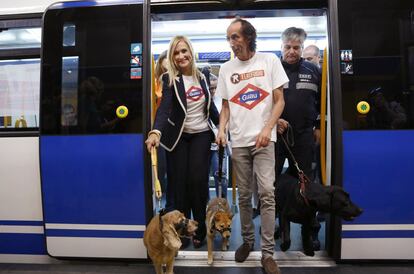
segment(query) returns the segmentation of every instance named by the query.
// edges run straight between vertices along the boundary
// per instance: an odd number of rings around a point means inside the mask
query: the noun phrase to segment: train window
[[[414,128],[414,92],[413,77],[414,65],[413,58],[414,38],[413,23],[410,13],[412,13],[412,4],[404,1],[396,1],[395,5],[385,1],[380,1],[390,8],[381,9],[374,7],[370,1],[340,1],[340,10],[346,10],[339,19],[340,46],[341,50],[340,57],[342,64],[342,81],[344,129],[376,129],[383,130],[410,129]],[[369,103],[369,112],[360,114],[357,110],[357,104],[362,101]]]
[[[76,41],[76,37],[75,35],[76,31],[76,27],[75,25],[70,23],[65,23],[63,29],[63,46],[75,46]]]
[[[29,129],[37,129],[39,120],[39,91],[40,59],[21,59],[19,60],[0,60],[0,127],[1,131],[7,130],[8,131],[20,128]]]
[[[133,55],[133,46],[142,43],[142,19],[136,16],[143,7],[139,5],[120,5],[118,6],[107,6],[57,10],[52,9],[46,12],[44,23],[44,35],[42,67],[41,100],[41,130],[42,134],[78,134],[129,133],[142,132],[142,121],[143,117],[142,104],[143,100],[142,79],[142,52]],[[128,108],[128,116],[123,119],[118,118],[116,114],[117,107],[123,105]],[[131,63],[131,55],[140,60],[139,64]]]
[[[14,132],[29,131],[34,133],[38,130],[39,118],[39,93],[40,71],[40,63],[41,19],[31,18],[33,19],[8,19],[0,20],[0,132]]]
[[[78,125],[78,118],[77,114],[78,106],[78,70],[79,58],[75,56],[76,57],[63,57],[62,62],[62,99],[61,110],[61,126],[65,127]]]
[[[1,29],[0,34],[0,50],[10,49],[27,48],[40,48],[41,38],[41,27],[31,27],[29,28],[21,28],[5,29]]]

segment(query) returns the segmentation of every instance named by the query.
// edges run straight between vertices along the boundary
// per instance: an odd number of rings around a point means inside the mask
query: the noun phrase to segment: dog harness
[[[215,214],[214,214],[211,219],[210,233],[214,234],[214,230],[218,231],[221,235],[222,234],[226,231],[232,232],[231,231],[231,227],[227,227],[220,229],[216,229],[215,226],[215,219],[214,221]],[[220,203],[218,203],[215,207],[217,208],[214,210],[216,213],[219,212],[227,212],[222,208],[222,204]]]
[[[176,231],[178,232],[183,229],[184,229],[184,231],[186,230],[189,222],[189,219],[185,218],[186,219],[182,219],[179,223],[174,226]],[[181,234],[183,233],[178,233]]]
[[[232,232],[231,231],[231,227],[225,227],[221,229],[216,229],[215,227],[215,223],[213,219],[212,225],[210,231],[212,233],[214,233],[214,230],[218,231],[221,235],[222,234],[226,231]]]
[[[186,230],[188,226],[189,220],[190,219],[184,218],[179,223],[174,225],[174,227],[178,234],[184,234],[179,230],[184,230],[184,233]],[[161,209],[159,212],[159,228],[162,233],[163,226],[163,222],[162,217],[166,214],[166,210],[165,209]]]

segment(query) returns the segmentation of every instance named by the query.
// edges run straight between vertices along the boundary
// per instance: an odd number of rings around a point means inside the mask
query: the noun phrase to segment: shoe
[[[201,248],[204,244],[204,240],[193,239],[193,245],[195,249],[197,249]]]
[[[320,222],[325,222],[326,218],[325,219],[325,214],[320,212],[318,212],[317,215],[317,221]]]
[[[277,264],[271,255],[266,257],[262,257],[261,262],[266,274],[280,274],[280,270]]]
[[[235,258],[236,262],[244,262],[247,258],[249,255],[250,251],[254,250],[253,249],[253,245],[251,245],[248,243],[244,243],[236,250],[235,254]]]
[[[184,250],[185,249],[189,246],[190,240],[189,238],[181,238],[182,246],[181,244],[180,250]]]

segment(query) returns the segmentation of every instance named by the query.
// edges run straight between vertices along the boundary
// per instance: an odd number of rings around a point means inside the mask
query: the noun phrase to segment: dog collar
[[[226,231],[232,232],[231,231],[231,227],[227,227],[222,229],[216,229],[215,226],[215,221],[213,220],[211,224],[211,226],[210,233],[213,234],[215,230],[216,231],[217,231],[221,234],[222,234]]]

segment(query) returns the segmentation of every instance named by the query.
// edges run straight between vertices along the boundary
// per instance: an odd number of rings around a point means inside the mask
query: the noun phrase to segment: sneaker
[[[235,258],[236,262],[244,262],[247,258],[249,255],[250,251],[254,250],[253,249],[253,246],[248,243],[244,242],[236,251],[235,254]]]
[[[261,262],[266,274],[280,274],[280,270],[277,264],[273,258],[274,257],[268,256],[266,257],[262,257]]]

